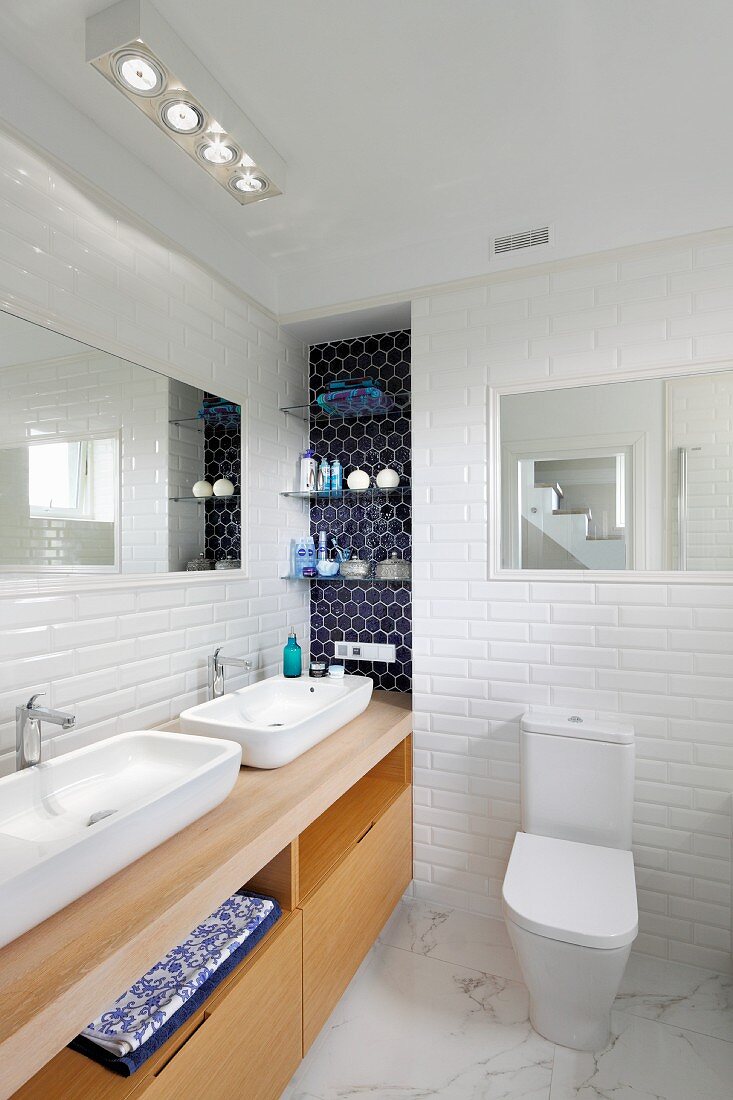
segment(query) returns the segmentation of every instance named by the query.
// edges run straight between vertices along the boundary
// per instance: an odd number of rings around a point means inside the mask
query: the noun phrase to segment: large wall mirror
[[[516,570],[572,570],[733,571],[733,371],[723,370],[707,373],[502,395],[499,399],[501,568]]]
[[[12,315],[0,311],[0,579],[37,574],[92,573],[143,574],[240,568],[242,419],[240,404],[98,350]]]

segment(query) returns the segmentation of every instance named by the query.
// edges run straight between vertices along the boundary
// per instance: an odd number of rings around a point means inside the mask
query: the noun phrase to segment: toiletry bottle
[[[317,482],[317,493],[329,494],[330,490],[330,465],[325,455],[321,460],[318,471]]]
[[[291,631],[288,637],[287,643],[283,651],[283,676],[290,678],[300,677],[302,673],[302,652],[297,640],[295,632]]]
[[[314,569],[316,565],[316,551],[315,542],[312,536],[308,536],[306,540],[306,563],[307,567]]]
[[[319,562],[328,560],[327,538],[327,532],[323,530],[319,532],[319,538],[317,554],[317,561]]]
[[[295,552],[296,558],[294,573],[295,577],[303,577],[303,570],[308,564],[307,540],[304,533],[297,543]]]
[[[300,461],[299,491],[304,492],[314,492],[316,489],[317,473],[317,466],[312,449],[307,451],[302,454]]]
[[[331,464],[330,473],[330,494],[333,496],[340,496],[342,492],[343,480],[343,469],[338,459],[336,457]]]

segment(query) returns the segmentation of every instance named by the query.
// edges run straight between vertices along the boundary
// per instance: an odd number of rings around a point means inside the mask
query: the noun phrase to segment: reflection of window
[[[31,516],[64,518],[81,520],[114,521],[115,493],[116,439],[90,439],[38,444],[28,447],[28,496]]]

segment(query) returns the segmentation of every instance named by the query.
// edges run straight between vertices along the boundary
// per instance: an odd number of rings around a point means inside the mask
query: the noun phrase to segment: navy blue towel
[[[77,1036],[68,1047],[86,1056],[122,1076],[130,1076],[140,1068],[201,1006],[221,982],[237,967],[278,920],[282,914],[281,906],[272,898],[274,908],[238,949],[230,955],[166,1023],[157,1030],[146,1042],[126,1056],[118,1057],[83,1036]],[[265,897],[249,891],[240,892],[252,897]]]

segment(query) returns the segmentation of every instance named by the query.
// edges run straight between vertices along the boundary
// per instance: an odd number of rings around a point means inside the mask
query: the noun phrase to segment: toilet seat
[[[502,895],[507,918],[526,930],[547,938],[587,947],[609,950],[631,944],[638,932],[638,913],[633,858],[629,851],[519,832],[516,836],[503,886]]]

